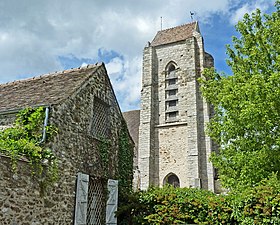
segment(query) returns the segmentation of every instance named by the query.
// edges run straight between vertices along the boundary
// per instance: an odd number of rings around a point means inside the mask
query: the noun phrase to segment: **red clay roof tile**
[[[196,30],[197,26],[197,22],[194,22],[190,23],[175,27],[160,31],[158,31],[158,32],[151,43],[151,46],[157,46],[172,43],[184,40],[193,36],[193,32]]]

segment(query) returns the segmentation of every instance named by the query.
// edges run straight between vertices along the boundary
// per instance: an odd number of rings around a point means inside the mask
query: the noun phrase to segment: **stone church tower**
[[[139,136],[138,163],[140,174],[140,188],[146,190],[149,185],[160,186],[169,183],[175,186],[186,187],[198,187],[214,191],[214,169],[208,159],[213,147],[210,139],[205,133],[205,127],[209,119],[211,111],[209,105],[203,99],[199,90],[199,86],[197,78],[201,77],[201,73],[204,68],[212,67],[214,62],[213,57],[204,51],[203,39],[200,33],[198,23],[194,22],[188,24],[160,31],[156,35],[152,42],[147,45],[144,49],[143,58],[143,69]]]

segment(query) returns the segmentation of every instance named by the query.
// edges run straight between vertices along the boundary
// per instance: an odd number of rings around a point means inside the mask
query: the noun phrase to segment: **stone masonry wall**
[[[152,62],[154,61],[154,52],[152,48],[148,47],[144,48],[143,65],[143,77],[146,78],[142,80],[141,103],[140,119],[139,136],[139,147],[138,154],[140,177],[140,189],[147,189],[149,185],[154,183],[156,178],[154,177],[155,175],[154,170],[158,170],[155,167],[155,152],[150,149],[154,149],[153,145],[155,141],[154,136],[152,132],[154,125],[155,120],[153,112],[157,110],[155,108],[155,104],[156,96],[154,91],[155,87],[156,79],[154,73],[154,66]]]
[[[186,166],[187,154],[187,144],[186,140],[187,132],[185,124],[180,126],[164,126],[155,129],[158,130],[158,143],[160,143],[158,147],[159,149],[159,178],[160,178],[159,182],[159,186],[162,186],[164,182],[164,179],[167,175],[172,173],[177,175],[180,181],[180,185],[183,187],[189,186],[189,182],[188,177]]]
[[[106,69],[100,68],[80,89],[61,104],[55,105],[50,108],[50,123],[58,128],[58,133],[49,145],[59,159],[59,180],[47,192],[43,197],[40,197],[38,184],[31,177],[28,163],[24,162],[19,162],[19,173],[15,176],[11,171],[10,162],[7,157],[0,157],[0,188],[1,192],[0,199],[0,218],[1,224],[26,225],[33,225],[38,224],[51,225],[55,224],[68,225],[73,223],[74,213],[76,176],[79,171],[97,177],[103,177],[106,172],[109,174],[109,178],[115,178],[117,173],[117,158],[118,136],[121,125],[122,116],[118,106],[108,78],[104,74]],[[108,116],[110,121],[108,125],[110,131],[107,138],[111,140],[112,145],[109,154],[109,168],[103,168],[101,164],[101,159],[98,147],[99,140],[91,133],[94,110],[94,101],[95,97],[107,103],[109,107]]]
[[[0,216],[1,225],[35,225],[72,224],[74,194],[75,188],[75,177],[67,177],[67,174],[71,174],[71,170],[63,170],[64,174],[60,174],[60,180],[52,187],[51,187],[46,195],[41,196],[40,192],[40,188],[36,179],[32,178],[31,169],[28,162],[24,161],[18,161],[17,173],[11,172],[11,160],[4,156],[0,156],[0,208],[1,209]]]
[[[17,114],[13,113],[8,113],[10,114],[0,114],[0,131],[1,131],[7,128],[12,127],[10,126],[14,123],[15,115]]]
[[[214,171],[212,163],[209,160],[210,155],[213,150],[212,147],[210,137],[206,135],[205,130],[210,117],[209,105],[203,98],[201,92],[199,88],[199,83],[197,81],[197,109],[198,117],[197,115],[198,135],[199,161],[199,172],[200,184],[202,188],[210,190],[215,191],[214,184]],[[208,68],[214,66],[214,61],[212,56],[204,51],[204,45],[202,35],[196,32],[195,31],[194,35],[196,39],[196,55],[198,56],[196,62],[196,69],[199,75],[198,77],[202,77],[202,73],[204,68]]]

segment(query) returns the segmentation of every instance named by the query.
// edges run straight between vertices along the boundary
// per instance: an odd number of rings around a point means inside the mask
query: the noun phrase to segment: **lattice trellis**
[[[90,178],[89,182],[88,195],[87,218],[87,225],[104,225],[105,221],[106,205],[106,201],[104,193],[104,188],[101,180],[95,179],[91,177]]]
[[[106,137],[108,136],[109,126],[109,106],[105,103],[99,99],[95,98],[94,101],[94,108],[92,124],[92,134],[96,137]]]

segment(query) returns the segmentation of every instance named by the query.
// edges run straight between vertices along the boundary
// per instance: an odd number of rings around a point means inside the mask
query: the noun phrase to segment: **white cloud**
[[[135,106],[139,108],[139,104],[141,85],[141,72],[142,58],[137,57],[130,59],[122,59],[118,57],[114,57],[106,66],[107,70],[111,80],[113,86],[121,106],[124,111],[135,109]]]
[[[47,0],[43,1],[33,0],[26,1],[10,0],[2,0],[0,4],[0,82],[5,82],[24,77],[38,75],[63,69],[59,56],[72,56],[81,60],[87,58],[95,61],[99,59],[98,52],[103,49],[116,52],[119,56],[113,56],[106,65],[115,90],[124,110],[139,106],[141,83],[142,51],[147,41],[151,41],[153,37],[160,28],[160,17],[163,17],[163,29],[191,21],[189,11],[196,11],[195,18],[205,23],[212,14],[229,14],[228,18],[235,22],[245,12],[258,5],[262,7],[266,6],[266,1],[259,0],[253,6],[240,0],[214,0],[210,1],[200,0],[168,0],[164,1],[158,0],[143,0],[139,1],[123,0],[118,1],[112,0],[85,0],[81,1],[73,0]],[[237,5],[239,6],[238,10],[232,9]],[[106,57],[102,60],[108,61]]]
[[[123,69],[123,63],[124,63],[122,59],[118,57],[116,57],[112,59],[111,60],[107,65],[106,63],[106,67],[108,74],[112,75],[115,74],[121,74],[121,73]]]
[[[237,10],[236,11],[231,17],[231,22],[232,24],[236,24],[239,20],[241,20],[246,13],[251,13],[249,12],[253,9],[250,10],[250,6],[247,4],[244,5],[240,8]]]
[[[256,10],[257,8],[261,10],[262,12],[266,12],[267,9],[272,5],[273,5],[273,1],[269,0],[258,0],[252,4],[252,2],[246,3],[245,3],[238,8],[239,9],[234,10],[230,18],[230,23],[234,25],[238,23],[238,21],[242,20],[243,16],[247,13],[250,14]]]

